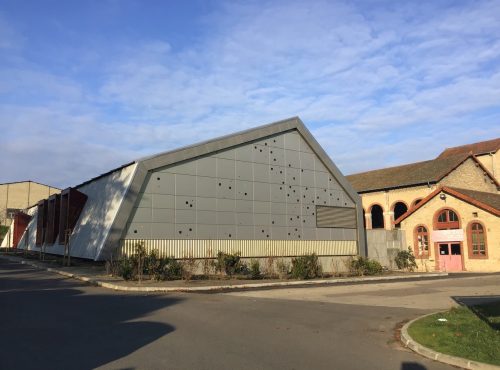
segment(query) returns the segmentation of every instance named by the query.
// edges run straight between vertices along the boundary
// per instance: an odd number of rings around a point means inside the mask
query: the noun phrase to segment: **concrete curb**
[[[209,286],[197,287],[168,287],[152,286],[148,287],[134,286],[126,286],[102,281],[93,278],[72,273],[54,268],[43,266],[35,262],[25,260],[6,256],[1,257],[11,261],[16,262],[83,281],[93,285],[118,291],[141,292],[217,292],[243,290],[289,287],[298,287],[328,285],[347,283],[357,283],[382,281],[400,280],[448,276],[448,273],[435,273],[417,274],[409,276],[390,276],[368,277],[362,277],[315,280],[289,281],[266,283],[258,283],[234,285]]]
[[[431,359],[440,362],[466,369],[483,370],[500,370],[499,366],[479,362],[441,353],[424,346],[412,339],[408,332],[408,328],[411,324],[420,319],[444,311],[439,311],[437,312],[421,316],[406,323],[402,328],[400,337],[403,344],[415,352],[423,356]]]

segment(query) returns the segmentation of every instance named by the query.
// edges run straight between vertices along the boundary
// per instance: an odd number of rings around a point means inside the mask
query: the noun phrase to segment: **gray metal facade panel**
[[[253,240],[254,238],[254,227],[252,226],[245,226],[241,225],[243,226],[237,226],[237,238],[241,240]]]
[[[250,200],[236,200],[235,203],[235,211],[237,212],[252,213],[253,211],[254,202]]]
[[[139,193],[138,196],[139,202],[137,206],[138,207],[151,208],[152,206],[152,202],[153,194],[147,193]]]
[[[168,208],[175,209],[175,195],[167,194],[149,194],[145,193],[144,195],[140,195],[144,200],[145,196],[151,200],[143,203],[142,200],[139,204],[139,207],[147,207],[155,209],[162,208]]]
[[[175,174],[175,195],[180,196],[178,195],[185,196],[196,196],[197,189],[196,188],[197,177],[191,175]]]
[[[155,223],[173,223],[175,220],[175,209],[171,208],[153,208],[152,211],[152,222]]]
[[[216,239],[218,238],[217,225],[202,224],[198,224],[197,230],[198,234],[198,238],[203,239]]]
[[[250,162],[237,161],[236,166],[235,172],[236,174],[236,179],[241,180],[252,181],[254,180],[253,169],[253,164]]]
[[[228,239],[233,238],[235,239],[237,234],[236,229],[237,231],[236,225],[219,225],[217,226],[218,238],[221,239]]]
[[[197,210],[196,216],[197,218],[197,222],[198,224],[211,225],[216,225],[217,223],[217,212],[214,210]]]
[[[357,234],[355,229],[342,229],[343,235],[343,239],[341,240],[355,240]]]
[[[216,198],[217,192],[218,182],[216,178],[201,176],[196,177],[196,195],[199,197],[212,198]]]
[[[148,222],[152,222],[152,209],[150,208],[135,208],[135,213],[133,217],[135,222],[140,222],[144,223]]]
[[[215,198],[208,198],[198,197],[197,200],[197,210],[201,210],[214,211],[217,209],[217,199]]]
[[[205,158],[201,158],[196,161],[197,167],[197,175],[199,176],[214,177],[212,176],[216,173],[217,167],[217,158],[215,157],[203,157]]]
[[[165,234],[173,235],[175,231],[175,224],[171,223],[152,223],[151,226],[151,239],[158,239],[162,238]]]
[[[238,226],[252,226],[253,228],[254,222],[254,214],[252,213],[236,213],[236,221]]]
[[[151,172],[146,178],[146,183],[139,197],[125,237],[167,239],[219,239],[236,238],[285,240],[290,239],[329,240],[332,235],[328,229],[318,230],[316,226],[315,205],[340,205],[346,199],[350,199],[331,173],[297,131],[291,131],[183,162],[177,165],[164,166]],[[336,237],[344,239],[346,234],[335,233]],[[149,219],[153,226],[146,226]]]

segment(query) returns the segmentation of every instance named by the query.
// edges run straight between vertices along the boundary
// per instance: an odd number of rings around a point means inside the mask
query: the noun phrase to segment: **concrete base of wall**
[[[396,268],[394,261],[395,257],[400,250],[406,250],[407,248],[405,239],[405,235],[400,229],[393,230],[374,229],[370,230],[366,230],[368,257],[379,261],[384,266],[390,269]]]

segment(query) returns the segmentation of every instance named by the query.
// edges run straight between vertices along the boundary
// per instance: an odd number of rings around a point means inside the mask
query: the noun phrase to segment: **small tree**
[[[241,261],[240,252],[229,254],[219,251],[217,255],[216,266],[217,270],[221,273],[224,272],[231,277],[236,273],[240,272],[244,266]]]
[[[403,250],[399,251],[395,258],[396,266],[397,264],[398,269],[401,269],[410,271],[414,271],[415,268],[417,268],[416,259],[415,261],[415,256],[413,255],[411,247],[410,248],[409,246],[407,251]]]
[[[135,245],[133,258],[137,269],[137,275],[139,283],[143,282],[142,281],[143,274],[145,269],[145,262],[147,254],[143,243],[138,243]]]
[[[314,253],[310,254],[304,255],[292,259],[291,264],[291,274],[293,278],[298,279],[308,279],[317,278],[322,276],[322,268],[317,255]]]

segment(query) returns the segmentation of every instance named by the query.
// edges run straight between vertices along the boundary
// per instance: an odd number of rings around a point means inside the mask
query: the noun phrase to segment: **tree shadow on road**
[[[88,294],[80,283],[58,279],[42,279],[41,284],[35,279],[26,278],[21,280],[17,274],[11,278],[4,275],[1,280],[0,303],[0,369],[91,369],[106,364],[129,354],[176,329],[167,323],[147,321],[148,314],[159,309],[178,303],[179,299],[164,296],[120,294],[108,292],[101,289],[90,289]],[[27,270],[27,275],[34,272]]]

